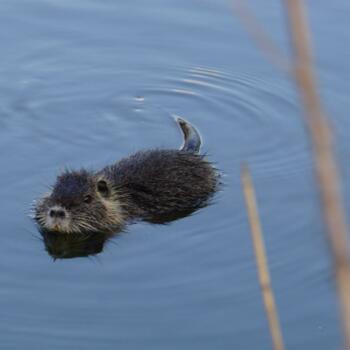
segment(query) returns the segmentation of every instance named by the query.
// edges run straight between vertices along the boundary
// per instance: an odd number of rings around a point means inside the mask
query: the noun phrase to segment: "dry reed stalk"
[[[264,52],[267,57],[271,62],[282,70],[290,74],[290,64],[289,60],[285,55],[274,42],[272,38],[266,32],[252,12],[247,5],[246,1],[240,0],[232,0],[230,3],[232,7],[233,12],[240,18],[242,23],[246,30],[254,40],[259,48]]]
[[[272,290],[270,277],[262,232],[254,189],[251,177],[248,168],[244,166],[241,173],[242,182],[251,230],[251,234],[254,248],[259,280],[270,331],[273,344],[275,350],[283,350],[284,348],[283,340],[280,326],[273,292]]]
[[[347,349],[350,349],[350,275],[348,231],[342,199],[339,176],[332,146],[331,134],[328,125],[317,90],[314,78],[310,40],[310,34],[303,5],[300,0],[285,0],[290,27],[290,32],[294,49],[294,73],[306,111],[306,119],[312,139],[315,162],[325,220],[328,230],[328,235],[333,257],[337,288],[339,294]]]

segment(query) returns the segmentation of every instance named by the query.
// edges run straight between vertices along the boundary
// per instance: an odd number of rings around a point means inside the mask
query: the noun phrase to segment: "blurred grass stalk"
[[[268,320],[270,332],[273,344],[275,350],[283,350],[284,348],[283,340],[278,317],[276,306],[271,284],[270,276],[268,268],[268,263],[265,251],[265,246],[263,238],[254,189],[249,170],[245,165],[242,168],[241,176],[245,199],[248,213],[248,217],[251,229],[251,233],[254,249],[258,273],[259,280],[266,312]]]
[[[306,120],[308,124],[313,146],[316,169],[322,202],[325,221],[328,229],[328,235],[333,257],[337,288],[340,300],[346,344],[346,348],[350,350],[350,275],[349,252],[348,232],[341,191],[340,179],[332,145],[332,139],[326,116],[323,110],[314,78],[309,30],[303,5],[301,0],[285,0],[290,29],[290,33],[294,49],[294,73],[304,105],[306,113]]]
[[[340,299],[340,309],[342,316],[345,339],[346,349],[350,350],[350,272],[348,231],[341,192],[341,184],[337,165],[334,154],[330,129],[318,94],[314,76],[310,40],[310,33],[302,0],[284,0],[289,23],[290,35],[293,43],[294,57],[288,70],[296,80],[305,109],[305,116],[312,142],[316,174],[318,181],[323,211],[334,264],[337,288]],[[262,28],[253,23],[254,17],[250,14],[242,0],[233,0],[235,11],[241,17],[242,21],[257,43],[270,58],[276,56],[272,61],[280,63],[282,55],[274,48],[272,39],[265,33],[261,33]],[[288,61],[283,58],[283,62]]]

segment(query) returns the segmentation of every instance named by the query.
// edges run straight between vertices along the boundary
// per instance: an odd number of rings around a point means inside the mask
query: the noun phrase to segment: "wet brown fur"
[[[184,133],[185,139],[184,147],[180,150],[168,150],[158,149],[138,152],[112,165],[107,166],[100,171],[94,172],[85,170],[65,172],[58,177],[51,193],[41,199],[35,209],[35,217],[40,227],[44,229],[49,229],[47,214],[51,207],[56,206],[63,207],[67,214],[65,223],[55,229],[67,233],[90,231],[113,232],[121,230],[127,222],[137,219],[153,222],[164,222],[173,218],[184,216],[204,206],[216,191],[218,182],[218,174],[214,167],[201,155],[196,153],[200,146],[199,133],[182,119],[178,121]]]

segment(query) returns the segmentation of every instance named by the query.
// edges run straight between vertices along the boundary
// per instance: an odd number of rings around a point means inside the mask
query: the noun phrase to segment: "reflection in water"
[[[99,233],[88,233],[84,234],[82,233],[66,234],[45,230],[40,230],[46,250],[50,256],[51,256],[55,259],[66,259],[80,257],[84,257],[98,254],[103,251],[103,248],[106,241],[114,235],[109,234]]]

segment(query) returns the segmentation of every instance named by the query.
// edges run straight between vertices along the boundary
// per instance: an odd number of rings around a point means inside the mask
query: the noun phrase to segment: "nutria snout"
[[[199,152],[201,141],[198,131],[190,124],[181,118],[176,118],[184,136],[184,143],[180,150],[166,150],[158,149],[138,152],[112,165],[107,166],[101,170],[96,172],[83,169],[78,171],[66,171],[58,176],[51,192],[43,196],[37,203],[35,210],[35,218],[40,228],[64,233],[101,232],[116,232],[122,230],[126,223],[138,219],[153,222],[166,221],[161,219],[167,217],[172,218],[184,216],[206,205],[217,189],[218,183],[218,172]]]

